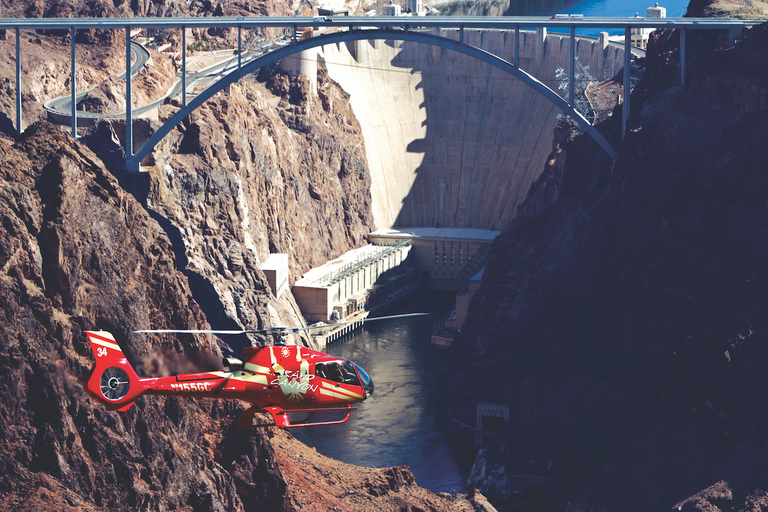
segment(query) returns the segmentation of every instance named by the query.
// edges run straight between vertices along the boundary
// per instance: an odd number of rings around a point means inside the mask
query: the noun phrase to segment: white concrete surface
[[[377,227],[410,226],[466,227],[500,230],[515,216],[517,207],[524,199],[532,182],[538,177],[552,148],[553,131],[560,111],[544,98],[512,77],[484,63],[449,50],[398,41],[361,41],[354,43],[324,46],[320,51],[330,74],[351,96],[352,107],[362,126],[372,178],[373,209]],[[556,90],[555,71],[558,66],[569,69],[569,38],[552,33],[546,36],[544,45],[536,43],[536,34],[521,31],[520,66]],[[576,54],[598,80],[615,74],[622,64],[622,51],[614,47],[601,48],[598,41],[578,40]],[[465,42],[483,48],[514,63],[515,31],[465,31]],[[458,39],[457,31],[444,29],[441,34]]]

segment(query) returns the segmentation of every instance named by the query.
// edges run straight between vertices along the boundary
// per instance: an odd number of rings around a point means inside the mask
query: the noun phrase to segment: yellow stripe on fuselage
[[[238,371],[236,372],[226,372],[218,371],[216,372],[209,372],[212,374],[220,377],[225,379],[236,380],[247,382],[253,382],[259,384],[268,385],[268,379],[267,375],[257,374],[250,374],[243,372]]]
[[[323,388],[319,390],[320,395],[329,396],[338,399],[349,401],[351,402],[360,400],[360,398],[357,398],[328,389]]]
[[[271,370],[270,368],[255,364],[246,362],[243,368],[246,370],[258,373],[271,374]]]
[[[322,388],[320,389],[320,393],[329,396],[333,396],[337,398],[343,398],[349,400],[362,400],[364,396],[344,388],[336,387],[336,385],[325,382],[322,382]]]

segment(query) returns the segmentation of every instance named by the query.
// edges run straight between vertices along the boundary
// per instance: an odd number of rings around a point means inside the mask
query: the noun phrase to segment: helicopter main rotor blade
[[[137,330],[133,333],[172,333],[195,334],[210,334],[233,335],[247,334],[250,333],[266,332],[267,331],[247,330]]]
[[[410,313],[404,314],[392,315],[380,317],[372,317],[374,318],[367,317],[362,320],[364,322],[376,321],[381,320],[385,320],[408,317],[421,316],[428,316],[428,313]],[[361,320],[353,320],[352,321],[342,322],[335,323],[318,326],[312,326],[298,329],[300,330],[321,329],[326,329],[348,324],[354,323]]]
[[[194,334],[236,335],[249,334],[262,334],[279,332],[288,333],[294,333],[307,330],[318,329],[326,329],[357,322],[358,320],[335,323],[320,326],[300,327],[276,327],[264,329],[248,330],[137,330],[132,332],[137,333]],[[363,322],[375,321],[417,316],[425,316],[429,313],[410,313],[363,319]]]
[[[366,322],[370,321],[374,321],[390,319],[409,317],[420,316],[428,316],[430,313],[409,313],[407,314],[402,314],[371,318],[367,317],[365,320]]]

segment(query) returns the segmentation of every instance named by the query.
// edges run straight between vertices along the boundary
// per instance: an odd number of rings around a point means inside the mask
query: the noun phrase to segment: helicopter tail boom
[[[137,397],[147,389],[138,377],[111,333],[104,331],[85,331],[95,357],[95,365],[89,377],[83,384],[85,391],[104,405],[109,410],[117,410],[125,413],[133,404]]]

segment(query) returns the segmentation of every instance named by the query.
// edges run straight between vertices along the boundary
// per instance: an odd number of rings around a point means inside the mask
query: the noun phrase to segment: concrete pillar
[[[737,39],[743,36],[744,26],[733,26],[728,29],[728,40],[727,47],[729,48],[734,46]]]
[[[21,135],[23,131],[22,118],[22,107],[21,84],[21,66],[20,62],[21,56],[20,45],[21,41],[20,36],[20,28],[16,26],[15,31],[16,68],[16,122],[17,136]]]
[[[535,50],[535,57],[537,62],[540,63],[544,60],[546,53],[546,45],[547,31],[546,27],[538,27],[536,31]]]
[[[291,76],[296,77],[300,75],[306,76],[310,79],[312,93],[317,95],[317,53],[316,49],[309,49],[286,57],[281,61],[280,68]]]
[[[628,126],[628,121],[630,113],[630,85],[631,63],[631,28],[626,26],[625,31],[624,58],[623,79],[623,98],[622,121],[622,141],[625,139]]]
[[[681,87],[685,87],[686,48],[686,30],[684,27],[680,29],[680,62],[681,76],[680,80],[681,84]]]
[[[77,127],[76,104],[76,71],[75,48],[75,29],[73,26],[70,30],[71,44],[71,121],[72,137],[77,139]],[[127,73],[126,79],[130,85],[130,57],[128,56]],[[129,56],[130,56],[130,47],[129,45],[127,51]],[[129,151],[126,148],[126,153]]]
[[[182,36],[182,63],[181,61],[182,69],[181,75],[182,89],[182,106],[186,107],[187,103],[186,98],[186,29],[183,25],[181,30]]]
[[[126,159],[129,160],[134,156],[133,145],[132,118],[132,88],[131,65],[130,26],[126,26],[125,31],[126,53],[126,132],[126,144],[125,151]]]
[[[575,44],[575,26],[570,26],[570,60],[569,83],[569,97],[568,102],[571,107],[573,107],[575,103],[575,57],[576,59],[575,51],[576,53]]]
[[[609,45],[609,36],[608,32],[599,32],[599,44],[598,63],[598,67],[600,70],[600,75],[595,75],[599,77],[606,76],[605,69],[606,71],[607,53]]]

